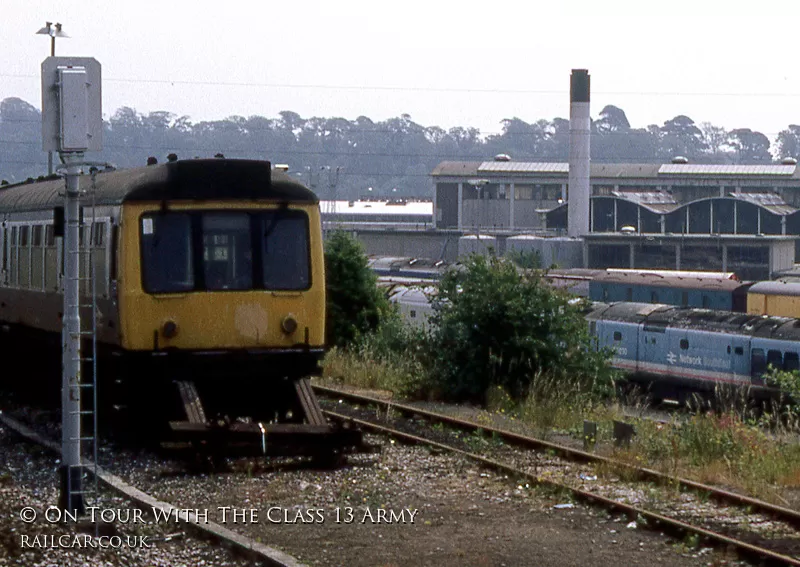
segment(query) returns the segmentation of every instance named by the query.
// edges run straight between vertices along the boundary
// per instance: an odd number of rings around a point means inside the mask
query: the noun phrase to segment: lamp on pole
[[[50,53],[51,57],[55,56],[55,41],[56,37],[69,38],[67,34],[62,31],[62,24],[58,23],[46,22],[46,26],[37,31],[36,34],[50,35],[51,41],[51,48]],[[48,151],[48,175],[53,175],[53,151]]]
[[[51,56],[55,56],[55,38],[57,37],[70,38],[67,34],[62,31],[62,23],[56,23],[53,26],[52,22],[46,22],[46,26],[40,29],[37,34],[49,35],[51,38]]]
[[[477,246],[480,246],[480,217],[482,206],[482,191],[483,187],[489,183],[489,179],[472,179],[468,180],[468,184],[472,185],[478,193],[478,199],[479,201],[476,213],[477,228],[476,232],[477,242]]]

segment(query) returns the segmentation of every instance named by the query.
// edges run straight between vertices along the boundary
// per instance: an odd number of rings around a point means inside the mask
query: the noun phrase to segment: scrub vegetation
[[[346,306],[335,306],[328,316],[351,319],[334,321],[331,329],[346,329],[346,335],[339,335],[325,361],[325,380],[358,388],[383,391],[383,395],[413,400],[465,402],[482,405],[493,419],[526,428],[542,437],[582,443],[584,419],[597,423],[597,450],[627,461],[703,482],[722,485],[784,505],[795,505],[794,489],[800,488],[800,446],[796,437],[800,427],[800,406],[790,400],[800,400],[800,372],[771,371],[765,378],[786,391],[790,401],[754,411],[743,392],[717,391],[715,411],[690,410],[675,413],[668,424],[647,419],[648,398],[640,391],[618,388],[619,378],[607,364],[609,352],[596,350],[587,332],[581,302],[543,283],[540,270],[530,269],[536,260],[472,256],[464,262],[462,270],[450,272],[440,282],[429,326],[424,330],[405,327],[397,313],[374,296],[375,282],[360,248],[342,233],[329,241],[326,256],[342,256],[331,263],[330,278],[346,265],[364,272],[336,282],[328,302],[347,301]],[[612,439],[613,421],[624,421],[634,426],[636,432],[629,446],[617,448]],[[366,312],[354,308],[358,300]]]
[[[576,396],[596,399],[608,396],[613,391],[614,373],[606,363],[610,353],[594,349],[582,315],[583,303],[574,304],[569,296],[546,286],[539,271],[518,270],[514,263],[501,258],[472,256],[463,263],[463,269],[446,273],[438,288],[429,327],[424,330],[412,330],[404,326],[395,312],[376,303],[363,288],[375,285],[364,258],[358,258],[359,251],[349,236],[338,234],[330,240],[326,254],[326,267],[328,271],[330,344],[338,346],[326,359],[327,375],[348,381],[352,386],[385,388],[405,397],[486,403],[489,392],[499,387],[517,403],[548,390],[544,386],[555,381]],[[342,276],[347,269],[361,270],[361,274]]]

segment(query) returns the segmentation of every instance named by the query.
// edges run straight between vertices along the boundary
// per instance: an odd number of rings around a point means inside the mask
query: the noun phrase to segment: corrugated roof
[[[681,175],[730,175],[757,176],[761,175],[772,176],[790,176],[795,173],[796,165],[722,165],[700,164],[662,164],[658,170],[658,174]]]
[[[515,162],[485,161],[478,167],[478,172],[504,173],[508,172],[523,173],[569,173],[569,163],[561,162]]]
[[[675,210],[681,206],[676,200],[674,196],[668,193],[660,191],[643,191],[639,192],[629,191],[615,191],[611,191],[612,196],[635,203],[655,213],[660,214],[669,213]]]
[[[797,211],[798,209],[786,203],[781,196],[773,193],[733,193],[730,197],[753,204],[768,210],[773,213],[779,215],[788,215]]]
[[[747,177],[760,176],[770,176],[791,177],[799,171],[796,165],[730,165],[708,164],[659,164],[605,163],[591,162],[590,167],[590,176],[595,179],[636,178],[656,178],[660,175],[674,175],[743,176]],[[449,175],[458,176],[482,173],[492,174],[517,173],[566,175],[569,171],[569,162],[531,162],[497,161],[467,162],[445,161],[436,166],[432,172],[433,176]]]
[[[592,163],[590,167],[590,173],[592,177],[603,178],[647,177],[648,178],[656,177],[660,164],[631,164],[609,163]]]
[[[436,176],[452,176],[473,175],[477,175],[479,166],[481,165],[481,162],[444,161],[438,164],[430,174]]]

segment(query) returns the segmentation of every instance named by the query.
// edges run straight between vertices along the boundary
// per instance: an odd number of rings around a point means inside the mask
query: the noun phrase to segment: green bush
[[[464,270],[449,272],[443,276],[431,319],[430,352],[432,375],[442,396],[457,400],[485,401],[486,392],[492,387],[499,386],[517,400],[524,398],[530,390],[534,378],[544,376],[569,377],[571,382],[596,395],[609,394],[613,387],[613,372],[607,364],[608,352],[594,349],[582,311],[583,305],[573,305],[570,296],[546,285],[539,271],[520,273],[511,261],[473,255],[463,264]]]
[[[378,289],[376,276],[368,266],[368,262],[362,246],[353,236],[341,231],[336,231],[327,240],[325,250],[326,288],[327,293],[326,342],[328,346],[346,347],[360,336],[377,329],[382,320],[393,315],[393,310],[384,294]]]

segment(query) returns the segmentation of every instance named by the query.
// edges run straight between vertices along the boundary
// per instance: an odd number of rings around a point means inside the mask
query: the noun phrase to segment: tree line
[[[280,111],[278,118],[232,116],[222,120],[193,122],[187,117],[164,111],[142,114],[129,107],[121,107],[104,124],[103,152],[91,158],[127,168],[146,164],[150,155],[163,162],[171,152],[180,158],[211,157],[220,153],[230,158],[268,159],[275,164],[289,164],[289,171],[311,187],[323,198],[351,199],[368,198],[429,198],[431,170],[442,161],[484,161],[498,154],[508,154],[516,161],[567,161],[569,152],[569,120],[564,118],[542,119],[530,123],[517,117],[502,120],[501,133],[484,136],[476,127],[444,128],[417,124],[408,114],[378,122],[362,115],[355,119],[312,117],[307,119],[292,111]],[[767,164],[783,157],[800,157],[800,125],[792,124],[779,133],[773,144],[765,134],[744,127],[730,130],[706,122],[698,123],[682,114],[660,124],[634,129],[621,108],[608,104],[592,122],[591,158],[598,162],[664,163],[679,155],[694,163],[727,164]],[[18,97],[0,100],[0,179],[13,183],[47,174],[47,157],[41,148],[41,112]]]

